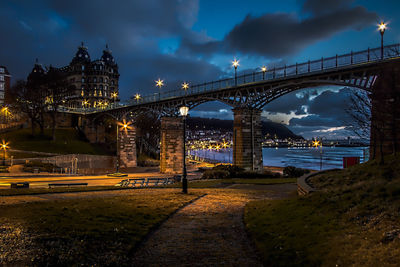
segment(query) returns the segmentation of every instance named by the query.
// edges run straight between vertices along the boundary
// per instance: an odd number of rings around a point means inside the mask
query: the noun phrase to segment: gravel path
[[[233,189],[208,190],[208,195],[185,207],[179,211],[163,224],[159,229],[154,232],[135,254],[133,265],[139,266],[262,266],[252,245],[248,238],[243,221],[243,213],[245,204],[251,200],[282,197],[295,190],[295,185],[260,186],[235,185]]]

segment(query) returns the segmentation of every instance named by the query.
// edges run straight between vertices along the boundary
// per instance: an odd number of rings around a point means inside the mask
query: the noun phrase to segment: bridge
[[[180,106],[184,105],[192,109],[203,103],[211,101],[219,101],[232,107],[234,115],[233,156],[233,163],[248,170],[262,171],[262,161],[261,110],[270,102],[288,93],[307,88],[331,85],[352,87],[367,91],[372,99],[371,147],[371,156],[381,155],[398,152],[400,121],[395,115],[400,113],[400,43],[383,47],[383,54],[381,47],[334,56],[287,66],[276,67],[266,70],[215,81],[194,85],[186,90],[176,90],[145,96],[122,105],[115,105],[100,109],[89,108],[75,109],[65,109],[61,111],[78,115],[84,118],[87,134],[93,136],[93,132],[98,132],[94,121],[104,116],[110,116],[117,120],[125,119],[134,121],[136,115],[150,110],[158,113],[161,117],[161,172],[179,173],[182,169],[183,145],[182,119],[178,116]],[[128,167],[136,165],[135,128],[121,136],[119,150],[122,166]]]

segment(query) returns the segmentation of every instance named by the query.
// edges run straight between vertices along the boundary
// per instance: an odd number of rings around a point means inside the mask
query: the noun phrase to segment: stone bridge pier
[[[382,68],[378,74],[378,77],[372,89],[371,100],[372,105],[371,116],[370,156],[371,159],[380,158],[385,155],[398,153],[400,150],[400,64],[393,63]]]
[[[137,165],[137,161],[136,138],[136,127],[132,125],[131,125],[126,129],[117,125],[118,128],[119,126],[118,137],[118,152],[119,164],[121,168],[125,168],[136,167]]]
[[[233,132],[233,164],[243,168],[248,171],[260,172],[263,170],[262,147],[262,139],[261,116],[261,110],[257,109],[241,108],[232,109],[234,113]]]
[[[183,121],[182,117],[161,117],[161,135],[160,142],[161,140],[160,151],[160,172],[162,173],[181,174],[183,169]]]

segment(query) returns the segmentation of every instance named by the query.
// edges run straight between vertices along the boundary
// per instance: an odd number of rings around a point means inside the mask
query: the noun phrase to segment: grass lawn
[[[0,264],[13,265],[56,266],[96,265],[109,266],[132,265],[132,256],[135,248],[147,233],[180,207],[199,196],[199,194],[192,194],[185,195],[172,190],[135,190],[134,193],[111,197],[90,197],[79,199],[48,201],[5,206],[1,206],[0,221],[0,239],[2,246],[0,253]]]
[[[188,183],[188,187],[191,188],[211,188],[220,187],[227,184],[260,184],[264,185],[273,184],[294,183],[296,182],[296,178],[278,178],[264,179],[266,178],[258,179],[248,179],[238,178],[235,178],[231,179],[225,179],[205,180],[191,181]],[[177,188],[182,187],[182,183],[177,183],[170,185],[166,186],[166,187]]]
[[[133,190],[133,188],[124,188],[112,186],[86,186],[82,187],[66,187],[44,188],[35,188],[23,189],[25,188],[17,189],[1,189],[0,192],[0,196],[6,196],[27,195],[45,194],[50,193],[57,193],[80,192],[100,191],[119,190]]]
[[[266,266],[394,266],[398,266],[400,259],[400,160],[393,157],[388,157],[384,166],[371,162],[344,170],[324,174],[310,178],[313,185],[321,190],[305,197],[295,197],[284,200],[265,200],[252,202],[247,205],[245,211],[245,220],[246,226],[254,239]]]
[[[40,135],[38,134],[34,136],[31,135],[31,131],[28,127],[27,129],[19,129],[15,131],[0,134],[0,139],[9,142],[10,148],[19,150],[43,152],[63,154],[79,153],[82,154],[96,154],[103,155],[107,154],[102,147],[88,142],[80,137],[75,129],[69,128],[56,130],[56,142],[51,141],[51,129],[45,129],[45,135]]]

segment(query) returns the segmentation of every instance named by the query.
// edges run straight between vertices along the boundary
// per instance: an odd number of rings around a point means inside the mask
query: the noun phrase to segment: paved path
[[[243,213],[245,204],[251,200],[267,198],[276,198],[286,196],[297,188],[292,184],[290,185],[254,186],[244,185],[235,185],[235,189],[208,190],[207,195],[180,210],[155,231],[135,254],[133,265],[138,266],[262,266],[252,245],[248,238],[243,221]]]

